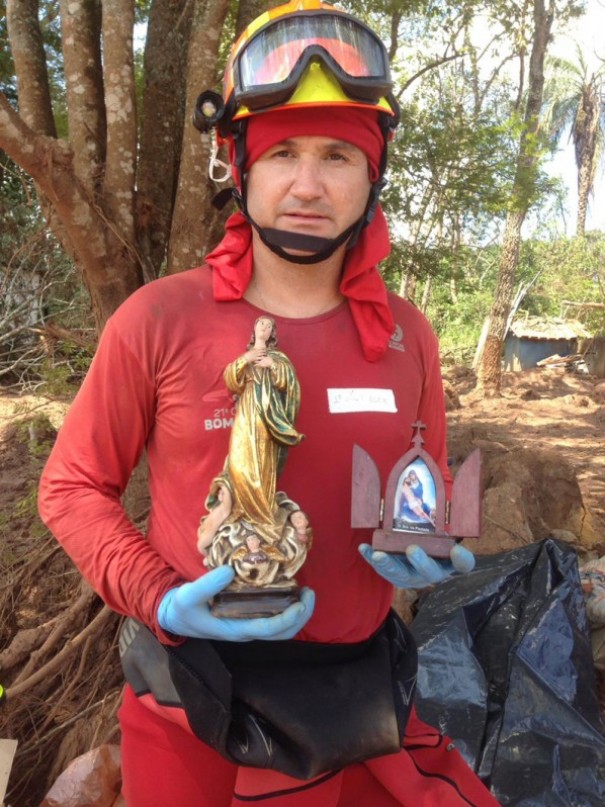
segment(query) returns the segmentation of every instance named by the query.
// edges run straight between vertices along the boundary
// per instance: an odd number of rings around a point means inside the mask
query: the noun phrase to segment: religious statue
[[[306,514],[282,491],[277,491],[277,481],[284,465],[289,448],[298,445],[304,437],[294,428],[300,401],[300,389],[294,368],[286,355],[278,350],[274,321],[265,315],[256,320],[252,337],[246,351],[226,367],[223,377],[228,389],[238,395],[228,454],[222,471],[213,481],[206,501],[207,515],[202,517],[197,535],[199,551],[205,555],[205,564],[210,568],[230,563],[237,574],[230,587],[215,599],[213,610],[216,614],[234,616],[269,615],[283,609],[299,598],[294,576],[304,562],[312,541],[312,533]]]

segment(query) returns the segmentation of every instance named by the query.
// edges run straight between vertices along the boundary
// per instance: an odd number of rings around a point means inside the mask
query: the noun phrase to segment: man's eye
[[[328,155],[328,159],[332,161],[345,161],[347,160],[346,156],[342,153],[338,152],[333,152]]]

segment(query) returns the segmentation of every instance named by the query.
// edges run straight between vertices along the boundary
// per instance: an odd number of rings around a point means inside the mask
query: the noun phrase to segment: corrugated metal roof
[[[510,328],[510,333],[520,338],[546,340],[553,340],[557,339],[566,340],[577,338],[586,338],[592,336],[577,320],[566,320],[554,318],[524,317],[513,322]]]

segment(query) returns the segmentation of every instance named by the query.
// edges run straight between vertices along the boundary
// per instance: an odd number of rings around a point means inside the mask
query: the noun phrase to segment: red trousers
[[[399,753],[382,757],[307,781],[296,780],[273,771],[239,767],[230,763],[179,725],[156,714],[140,702],[127,686],[119,715],[122,732],[122,753],[123,793],[128,807],[242,807],[245,803],[264,804],[270,807],[437,807],[498,807],[498,803],[447,740],[417,718],[415,711],[411,715],[403,749]]]

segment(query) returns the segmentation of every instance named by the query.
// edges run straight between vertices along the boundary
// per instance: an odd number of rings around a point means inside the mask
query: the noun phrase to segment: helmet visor
[[[253,36],[240,52],[234,65],[235,94],[237,103],[244,104],[252,111],[282,103],[293,93],[308,63],[314,58],[323,61],[341,85],[348,97],[365,102],[375,102],[390,91],[390,74],[385,47],[376,34],[357,20],[346,15],[329,13],[293,15],[272,22]]]

